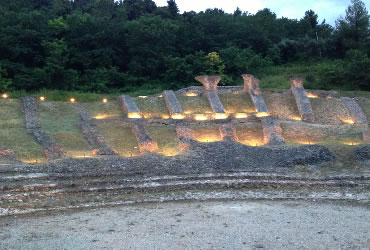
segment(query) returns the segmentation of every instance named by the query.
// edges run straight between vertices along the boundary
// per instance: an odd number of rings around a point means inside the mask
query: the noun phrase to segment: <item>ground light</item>
[[[198,94],[196,93],[191,92],[187,92],[186,94],[185,92],[185,96],[191,97],[198,96]]]
[[[246,113],[236,113],[235,116],[235,118],[240,119],[249,117],[248,116],[248,114]]]
[[[171,115],[171,118],[174,119],[179,120],[184,119],[184,115],[180,114],[175,114]]]
[[[203,114],[196,114],[194,117],[195,120],[202,121],[207,120],[207,116]]]
[[[313,93],[307,92],[307,97],[310,98],[319,98],[319,96]]]
[[[41,101],[45,101],[46,98],[44,96],[40,96],[42,97],[39,97],[40,102]]]
[[[5,99],[7,99],[9,97],[8,94],[4,93],[3,95],[2,93],[2,98]]]
[[[108,99],[107,98],[103,98],[102,101],[103,103],[107,103],[108,101]]]
[[[76,101],[76,99],[74,98],[70,98],[70,102],[73,103],[77,102]]]
[[[128,118],[133,119],[138,119],[142,118],[141,114],[137,112],[129,112],[128,114]]]

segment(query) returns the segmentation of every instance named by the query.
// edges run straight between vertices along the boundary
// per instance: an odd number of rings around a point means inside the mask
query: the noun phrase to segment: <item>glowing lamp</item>
[[[300,121],[303,119],[301,117],[297,116],[291,116],[290,119],[293,120]]]
[[[98,115],[94,117],[94,118],[98,120],[105,119],[109,116],[108,115],[102,114],[100,115]]]
[[[107,103],[108,101],[108,99],[107,98],[103,98],[102,101],[103,103]]]
[[[243,118],[247,118],[249,116],[245,113],[236,113],[235,116],[235,118],[239,119]]]
[[[191,114],[193,112],[189,110],[187,110],[183,112],[185,113],[183,114]]]
[[[343,143],[344,145],[355,146],[360,145],[362,143],[356,142],[345,142]]]
[[[198,94],[193,92],[189,92],[185,93],[185,96],[191,97],[194,96],[198,96]]]
[[[171,117],[168,115],[161,115],[161,118],[164,119],[169,119]]]
[[[354,123],[355,122],[351,119],[346,119],[348,118],[340,120],[345,123],[353,125]]]
[[[266,117],[270,115],[268,112],[259,112],[255,115],[258,117]]]
[[[148,96],[138,96],[138,97],[143,99],[148,98]]]
[[[200,121],[202,121],[207,120],[207,116],[203,114],[199,114],[195,115],[194,119]]]
[[[41,101],[45,101],[46,98],[43,96],[42,96],[38,99]]]
[[[310,98],[319,98],[319,96],[313,93],[307,92],[307,97]]]
[[[7,99],[9,97],[8,94],[4,93],[3,95],[2,93],[2,98]]]
[[[184,119],[184,115],[180,114],[175,114],[171,115],[172,120],[173,119],[175,119],[179,120]]]
[[[228,117],[228,115],[224,113],[216,113],[215,115],[214,113],[214,118],[217,119],[227,119]]]
[[[76,99],[74,98],[70,98],[70,102],[72,103],[76,102]]]
[[[137,112],[129,112],[128,114],[128,118],[133,119],[138,119],[142,118],[141,114]]]

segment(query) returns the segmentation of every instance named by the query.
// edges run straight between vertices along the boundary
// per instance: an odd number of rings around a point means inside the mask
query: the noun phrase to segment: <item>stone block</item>
[[[184,151],[185,150],[190,146],[190,141],[195,139],[195,134],[193,129],[183,126],[177,126],[176,129],[177,136],[179,140],[179,146],[180,150]]]
[[[179,102],[175,94],[172,90],[168,91],[163,91],[163,97],[166,103],[169,113],[171,116],[178,115],[183,116],[184,114],[182,113],[184,113],[180,103]]]
[[[136,104],[131,97],[126,95],[122,95],[121,97],[120,95],[120,101],[123,107],[124,111],[128,114],[128,118],[142,118],[142,115],[139,109]]]
[[[262,118],[262,123],[264,138],[264,143],[267,145],[279,145],[284,144],[284,140],[282,136],[282,129],[281,129],[279,120],[273,117],[268,117]]]
[[[218,95],[217,91],[211,90],[209,91],[207,91],[207,97],[210,105],[212,109],[215,114],[226,114],[226,112],[223,105],[220,100]]]
[[[261,113],[269,113],[269,111],[264,101],[259,85],[259,80],[252,75],[248,74],[244,74],[242,75],[244,82],[244,92],[248,92],[255,106],[256,112]]]
[[[153,141],[143,123],[132,123],[131,126],[131,128],[136,137],[138,143],[139,149],[141,153],[150,152],[154,152],[158,151],[158,147],[157,142]]]
[[[39,129],[41,128],[41,124],[38,118],[37,100],[33,97],[23,97],[22,96],[21,101],[23,105],[24,114],[26,125],[26,129],[29,130],[35,129]]]
[[[363,140],[366,142],[370,142],[370,130],[368,129],[364,129],[362,133],[363,133]]]
[[[364,125],[368,124],[368,121],[366,116],[359,105],[354,99],[347,97],[342,97],[341,99],[347,108],[349,112],[354,123]]]
[[[228,124],[224,124],[219,127],[220,134],[223,140],[228,140],[239,141],[238,137],[237,136],[235,127],[230,123],[226,123]]]
[[[312,122],[314,121],[314,115],[312,109],[311,104],[305,90],[303,86],[303,79],[299,78],[293,78],[290,80],[291,84],[291,90],[296,101],[299,112],[302,119],[302,120]]]
[[[204,76],[199,76],[195,77],[195,81],[196,80],[203,84],[204,87],[206,91],[210,91],[211,90],[216,91],[219,83],[221,81],[221,77],[216,75],[202,75]]]

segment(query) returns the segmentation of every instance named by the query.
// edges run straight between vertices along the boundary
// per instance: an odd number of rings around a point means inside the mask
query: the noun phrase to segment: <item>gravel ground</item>
[[[113,249],[255,249],[259,248],[272,249],[370,249],[370,214],[369,207],[355,205],[348,203],[324,203],[297,201],[217,201],[212,202],[189,202],[157,203],[118,207],[86,210],[76,212],[58,213],[43,215],[5,217],[0,219],[0,249],[100,249],[104,248]]]

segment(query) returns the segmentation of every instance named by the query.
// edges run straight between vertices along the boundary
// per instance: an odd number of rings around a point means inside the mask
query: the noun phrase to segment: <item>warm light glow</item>
[[[192,96],[198,96],[198,94],[193,92],[189,92],[185,93],[185,96],[191,97]]]
[[[297,142],[297,143],[305,145],[309,145],[316,144],[315,142],[311,141],[301,141]]]
[[[171,117],[168,115],[161,115],[161,118],[164,119],[169,119]]]
[[[111,116],[104,114],[100,114],[94,117],[94,118],[99,120],[108,118],[109,117]]]
[[[243,144],[244,144],[244,145],[256,147],[258,146],[262,146],[264,145],[263,141],[257,140],[252,140],[254,139],[250,140],[250,139],[248,140],[243,140],[239,142]]]
[[[163,95],[162,94],[157,97],[159,98],[163,98]]]
[[[77,100],[74,98],[70,98],[70,102],[73,103]]]
[[[319,96],[313,93],[307,92],[307,97],[310,98],[319,98]]]
[[[293,120],[300,121],[303,119],[301,117],[297,116],[291,116],[290,119]]]
[[[43,96],[42,95],[39,99],[41,100],[39,101],[45,101],[46,98]]]
[[[203,114],[198,114],[194,116],[194,119],[200,121],[202,121],[207,120],[207,116]]]
[[[148,98],[148,96],[138,96],[138,97],[143,99]]]
[[[224,113],[216,113],[215,115],[214,113],[214,118],[217,119],[227,119],[228,118],[228,114]]]
[[[162,150],[161,154],[165,156],[170,157],[179,155],[178,149],[177,151],[175,148],[166,148]]]
[[[344,142],[343,144],[345,145],[356,146],[362,144],[358,142]]]
[[[2,93],[2,98],[7,99],[9,97],[8,94],[4,93],[3,95]]]
[[[259,112],[255,115],[258,117],[266,117],[270,115],[268,112]]]
[[[248,116],[248,114],[246,113],[236,113],[235,116],[235,118],[239,119],[243,118],[247,118]]]
[[[143,115],[145,119],[149,119],[152,118],[152,114],[148,113],[146,113]]]
[[[201,136],[197,136],[197,138],[195,140],[199,142],[206,143],[215,142],[220,141],[220,140],[219,136],[207,134],[207,135],[202,136],[201,134]]]
[[[103,98],[102,101],[103,103],[107,103],[108,101],[108,99],[107,98]]]
[[[351,119],[345,118],[347,119],[342,119],[341,121],[348,124],[354,124],[354,121]]]
[[[183,112],[185,113],[183,114],[191,114],[193,112],[189,110],[187,110]]]
[[[137,119],[142,118],[141,114],[137,112],[129,112],[128,114],[128,118],[133,119]]]
[[[234,91],[233,94],[239,94],[239,91]]]
[[[334,97],[330,96],[327,96],[328,99],[332,99]]]
[[[184,119],[184,115],[180,114],[175,114],[171,115],[172,120],[173,119],[178,119],[176,120],[183,119]]]

